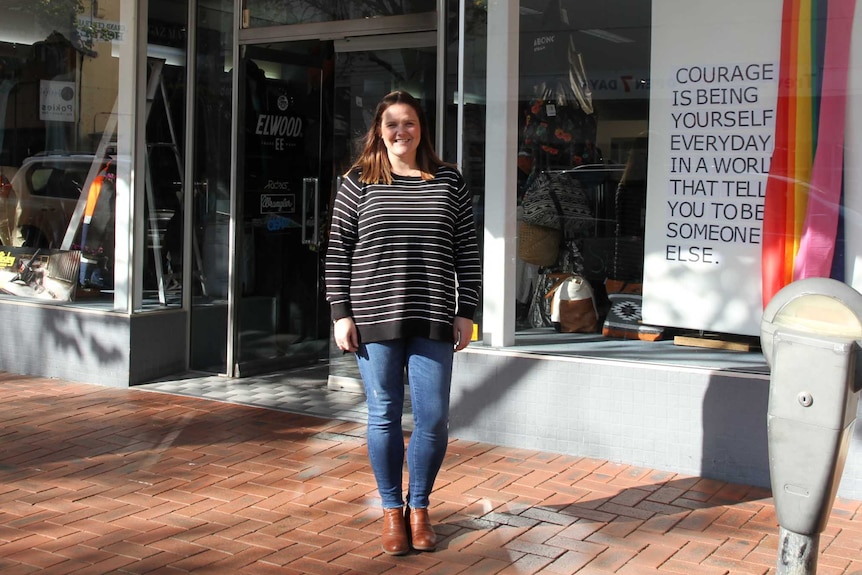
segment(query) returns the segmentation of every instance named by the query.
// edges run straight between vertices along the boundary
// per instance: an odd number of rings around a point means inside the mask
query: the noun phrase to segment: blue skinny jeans
[[[406,368],[411,398],[414,427],[406,452],[409,476],[407,503],[412,508],[428,508],[430,494],[446,453],[448,438],[449,401],[454,350],[452,343],[414,337],[360,345],[356,355],[365,390],[368,409],[367,438],[369,458],[377,484],[383,508],[403,507],[402,476],[405,454],[402,415],[405,397],[404,374]]]

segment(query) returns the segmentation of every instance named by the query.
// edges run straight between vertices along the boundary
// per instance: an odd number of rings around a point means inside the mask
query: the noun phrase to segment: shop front
[[[862,17],[853,3],[663,1],[589,3],[489,4],[484,229],[484,309],[481,344],[457,356],[451,426],[457,437],[558,452],[757,485],[769,486],[766,419],[770,371],[758,347],[763,306],[785,284],[804,277],[831,277],[861,288],[857,228],[860,139],[859,104]],[[849,458],[838,493],[858,499],[862,493],[862,438],[858,432],[846,447]],[[593,298],[579,288],[568,289],[570,318],[555,314],[549,294],[561,279],[558,274],[579,276],[592,286]],[[544,243],[533,227],[557,237]],[[506,74],[519,68],[518,79]]]
[[[441,17],[435,2],[416,2],[401,6],[338,2],[181,2],[161,0],[71,1],[4,6],[0,35],[0,72],[3,76],[0,223],[3,258],[0,311],[5,339],[17,343],[4,352],[3,367],[12,371],[124,386],[188,370],[238,377],[329,362],[330,324],[322,279],[331,197],[378,100],[392,89],[408,89],[421,99],[441,140],[444,130]]]
[[[362,2],[239,0],[19,0],[0,7],[0,329],[0,367],[5,371],[125,387],[189,371],[239,378],[309,366],[321,368],[333,389],[357,389],[356,364],[334,348],[322,277],[332,197],[381,96],[405,88],[422,100],[442,156],[460,167],[474,195],[485,277],[475,342],[457,357],[452,414],[453,435],[515,447],[538,448],[759,485],[768,485],[765,418],[769,371],[757,345],[762,307],[778,288],[797,277],[828,276],[862,288],[859,267],[859,108],[862,17],[852,3],[771,1],[754,3],[675,0],[584,2],[576,0]],[[862,499],[862,438],[852,442],[841,494]]]

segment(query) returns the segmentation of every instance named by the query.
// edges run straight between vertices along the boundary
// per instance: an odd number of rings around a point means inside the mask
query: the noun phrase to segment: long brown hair
[[[420,132],[420,140],[416,155],[417,164],[424,180],[433,179],[438,167],[449,164],[442,161],[436,153],[431,142],[430,131],[422,108],[418,100],[406,91],[394,91],[384,96],[377,106],[373,121],[364,139],[363,149],[349,171],[355,169],[361,170],[360,181],[364,183],[383,183],[390,184],[392,180],[392,173],[387,151],[381,135],[382,116],[386,109],[392,105],[400,103],[408,105],[413,108],[419,118]]]

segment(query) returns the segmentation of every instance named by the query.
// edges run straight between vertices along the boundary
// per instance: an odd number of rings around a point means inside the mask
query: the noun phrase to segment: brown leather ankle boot
[[[384,510],[384,519],[381,540],[382,546],[382,550],[389,555],[402,555],[408,552],[410,548],[408,538],[406,526],[402,508],[389,508]]]
[[[423,551],[432,551],[436,550],[437,539],[436,534],[431,525],[429,514],[427,508],[417,508],[413,509],[408,506],[405,512],[409,525],[412,549]]]

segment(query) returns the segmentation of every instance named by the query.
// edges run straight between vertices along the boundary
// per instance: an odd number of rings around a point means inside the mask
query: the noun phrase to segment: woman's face
[[[409,105],[402,103],[397,103],[389,106],[383,113],[381,120],[381,137],[386,147],[391,160],[398,160],[404,163],[415,164],[416,153],[420,142],[421,132],[419,118],[415,110]]]

